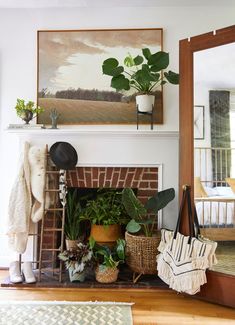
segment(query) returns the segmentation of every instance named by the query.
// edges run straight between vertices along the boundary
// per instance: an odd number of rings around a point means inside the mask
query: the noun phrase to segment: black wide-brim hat
[[[76,164],[77,164],[78,158],[77,153],[75,149],[70,143],[66,142],[56,142],[51,146],[49,154],[51,159],[56,166],[60,169],[68,170],[71,169],[75,168]]]

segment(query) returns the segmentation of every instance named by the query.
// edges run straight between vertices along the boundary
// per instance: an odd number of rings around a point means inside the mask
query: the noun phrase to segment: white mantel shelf
[[[60,137],[65,136],[95,136],[128,137],[139,137],[144,138],[142,137],[153,138],[179,138],[179,132],[175,131],[169,131],[147,130],[122,130],[118,129],[112,130],[104,130],[94,129],[96,130],[89,129],[69,128],[47,129],[6,129],[7,133],[14,134],[21,136],[27,135],[36,136],[56,136]]]

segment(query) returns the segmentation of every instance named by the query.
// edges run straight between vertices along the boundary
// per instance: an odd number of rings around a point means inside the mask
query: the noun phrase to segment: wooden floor
[[[63,288],[47,289],[43,288],[39,289],[26,289],[0,288],[0,300],[56,300],[79,301],[122,301],[135,303],[132,308],[134,324],[139,325],[167,325],[178,325],[190,324],[205,325],[209,324],[214,325],[224,325],[235,324],[235,310],[233,309],[220,306],[200,301],[189,297],[185,297],[169,290],[158,290],[126,289],[98,289],[75,289]],[[0,281],[7,275],[7,271],[0,271]]]

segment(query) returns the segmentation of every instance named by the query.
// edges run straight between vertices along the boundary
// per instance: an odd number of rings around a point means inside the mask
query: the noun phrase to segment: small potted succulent
[[[58,258],[64,262],[67,269],[68,269],[69,273],[70,281],[73,282],[82,282],[85,280],[86,274],[87,269],[91,267],[92,265],[93,258],[93,254],[92,249],[91,249],[89,244],[85,244],[81,242],[79,243],[78,243],[76,248],[69,249],[62,252],[58,255]]]
[[[25,102],[25,100],[17,98],[17,102],[15,107],[17,115],[27,124],[36,116],[42,112],[45,110],[42,107],[35,105],[36,104],[32,101]]]
[[[90,244],[93,250],[95,258],[97,265],[95,271],[96,281],[103,283],[111,283],[116,281],[118,277],[119,270],[118,268],[119,264],[124,263],[125,259],[125,239],[117,239],[115,248],[111,248],[106,246],[97,245],[94,239],[92,237],[90,240]]]
[[[128,91],[132,88],[136,94],[136,103],[140,112],[145,112],[152,111],[154,103],[155,97],[154,93],[158,87],[163,85],[168,82],[172,84],[179,84],[179,74],[172,71],[163,71],[169,66],[169,53],[161,51],[152,54],[149,48],[144,48],[142,51],[142,55],[138,55],[134,58],[130,53],[124,60],[124,66],[119,65],[119,61],[115,58],[109,58],[104,61],[102,67],[103,74],[111,76],[111,87],[119,91]]]

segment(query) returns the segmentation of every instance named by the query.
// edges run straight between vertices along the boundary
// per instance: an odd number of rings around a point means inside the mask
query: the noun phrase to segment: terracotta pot
[[[95,271],[96,281],[102,283],[111,283],[117,281],[119,270],[119,269],[115,267],[113,268],[105,267],[105,269],[103,265],[101,265],[97,267]]]
[[[72,240],[66,239],[65,241],[66,245],[66,249],[68,250],[72,249],[77,248],[77,244],[80,242],[77,240]]]
[[[109,225],[110,226],[97,225],[93,224],[92,223],[90,236],[94,238],[96,242],[102,245],[106,245],[111,246],[115,245],[117,238],[118,240],[121,236],[121,227],[119,224]]]

